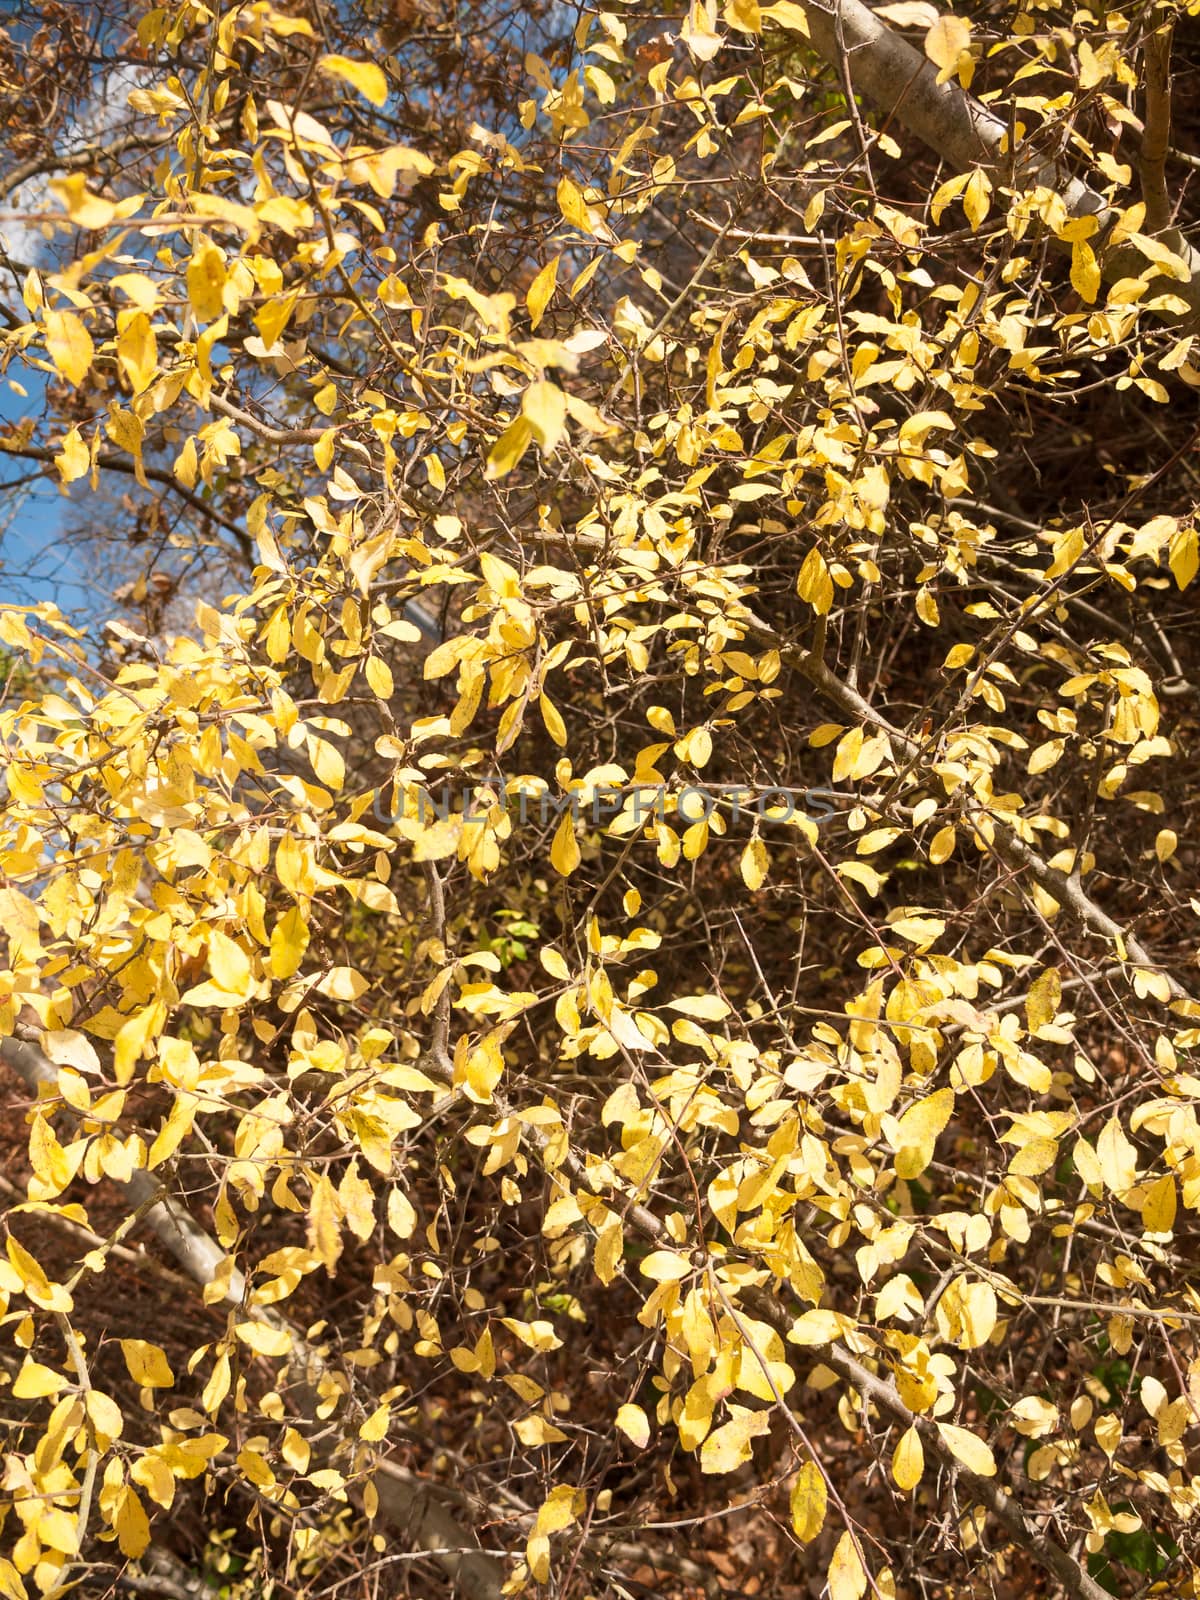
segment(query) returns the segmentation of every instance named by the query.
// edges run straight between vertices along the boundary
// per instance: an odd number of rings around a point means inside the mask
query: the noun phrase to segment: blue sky
[[[57,472],[37,473],[38,464],[0,452],[0,604],[52,600],[80,627],[101,622],[112,607],[100,581],[89,581],[87,551],[76,543],[68,544],[64,536],[72,502],[56,486]],[[28,316],[20,296],[20,262],[43,268],[53,264],[53,252],[38,230],[17,220],[0,224],[0,247],[10,251],[14,263],[0,278],[0,299],[22,323]],[[43,415],[44,376],[15,356],[0,378],[0,425]],[[121,67],[96,81],[96,93],[67,131],[68,140],[76,131],[96,138],[127,112]],[[7,198],[8,207],[36,209],[48,199],[47,174],[28,181]],[[86,479],[73,486],[73,497],[79,505],[90,491]],[[39,436],[38,444],[51,442]]]
[[[46,476],[31,477],[38,465],[0,452],[0,603],[27,603],[41,599],[54,600],[65,613],[83,623],[93,619],[101,597],[87,580],[80,553],[63,539],[67,499]],[[37,375],[15,361],[6,377],[0,379],[0,424],[40,415],[42,407],[42,386]],[[10,384],[15,377],[29,392],[27,396],[18,395]]]

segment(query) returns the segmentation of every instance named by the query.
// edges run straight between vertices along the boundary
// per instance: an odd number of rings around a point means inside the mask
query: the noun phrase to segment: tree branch
[[[836,1342],[823,1348],[823,1361],[882,1410],[907,1426],[916,1425],[926,1449],[1004,1526],[1010,1537],[1061,1582],[1070,1600],[1111,1600],[1068,1551],[1053,1542],[1029,1521],[1019,1504],[993,1480],[966,1469],[944,1441],[934,1422],[913,1413],[890,1380],[880,1376]],[[631,1199],[621,1207],[622,1216],[647,1241],[667,1249],[678,1250],[678,1242],[647,1206]],[[789,1313],[769,1294],[762,1289],[750,1289],[741,1300],[754,1317],[769,1324],[785,1338],[791,1326]],[[556,1165],[569,1173],[578,1187],[589,1190],[593,1188],[585,1164],[568,1144],[564,1149],[556,1145]],[[541,1150],[552,1138],[545,1128],[532,1124],[525,1131]],[[447,1069],[430,1057],[422,1058],[423,1069],[448,1081]],[[513,1109],[501,1092],[493,1090],[493,1099],[502,1117],[513,1116]]]
[[[192,508],[213,521],[234,537],[244,558],[252,562],[254,558],[254,548],[246,530],[199,495],[185,486],[169,471],[142,462],[142,471],[145,479],[164,485]],[[55,461],[55,452],[46,447],[16,444],[9,440],[0,439],[0,453],[50,464]],[[103,469],[137,477],[137,468],[133,461],[107,452],[97,455],[97,464]]]
[[[1004,861],[1028,870],[1035,881],[1057,900],[1066,905],[1089,930],[1127,952],[1137,966],[1162,972],[1173,1000],[1190,1000],[1189,992],[1126,930],[1092,901],[1077,880],[1052,867],[1010,828],[995,820],[985,808],[977,806],[971,809],[989,822],[992,832],[990,847]],[[889,735],[911,761],[919,764],[930,758],[922,745],[886,720],[868,702],[831,672],[825,664],[806,652],[786,650],[786,659],[800,669],[832,702],[851,715]]]
[[[435,1485],[397,1469],[379,1475],[376,1482],[380,1512],[392,1529],[438,1562],[469,1600],[500,1600],[504,1577],[500,1563],[484,1552],[438,1499]],[[143,1210],[144,1219],[170,1254],[199,1287],[207,1286],[226,1260],[226,1254],[183,1205],[165,1193],[156,1176],[139,1169],[123,1187],[134,1209]],[[325,1361],[275,1309],[245,1306],[246,1282],[242,1272],[232,1268],[222,1298],[254,1318],[286,1331],[292,1339],[292,1358],[305,1374],[301,1387],[304,1409],[315,1411],[318,1383],[327,1370]],[[58,1070],[35,1042],[9,1037],[0,1042],[0,1058],[14,1070],[34,1096],[43,1084],[57,1091]]]
[[[1008,151],[1009,126],[954,82],[938,84],[936,67],[859,0],[802,0],[812,43],[819,55],[837,71],[847,70],[853,91],[866,97],[886,116],[896,120],[960,172],[982,165],[1002,184],[1020,183],[1023,187],[1044,187],[1058,193],[1071,217],[1095,216],[1102,234],[1116,222],[1119,214],[1097,191],[1027,144]],[[1189,283],[1170,282],[1171,291],[1188,305],[1187,318],[1200,314],[1200,255],[1179,235],[1168,241],[1192,272]],[[1124,244],[1099,251],[1105,278],[1137,277],[1150,263],[1133,245]],[[1150,48],[1147,42],[1148,79],[1150,71]]]
[[[1172,98],[1170,80],[1170,61],[1172,28],[1168,25],[1147,36],[1143,47],[1145,70],[1145,115],[1139,162],[1143,197],[1146,207],[1146,228],[1148,233],[1155,234],[1165,231],[1170,226],[1172,210],[1165,179],[1165,166],[1170,143]]]

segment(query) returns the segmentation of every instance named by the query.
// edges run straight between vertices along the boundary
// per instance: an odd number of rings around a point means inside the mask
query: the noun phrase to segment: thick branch
[[[894,1383],[870,1369],[836,1342],[822,1349],[822,1360],[881,1410],[906,1426],[916,1425],[926,1451],[946,1468],[975,1502],[985,1507],[1004,1527],[1011,1539],[1034,1557],[1044,1569],[1058,1579],[1070,1600],[1110,1600],[1106,1593],[1067,1550],[1052,1541],[1029,1520],[1017,1501],[992,1479],[968,1470],[958,1461],[931,1419],[916,1416],[902,1399]],[[785,1337],[790,1327],[789,1314],[764,1290],[750,1290],[741,1300],[753,1316],[769,1324]],[[679,1248],[658,1218],[643,1205],[635,1203],[623,1208],[623,1215],[644,1238],[667,1249]],[[579,1186],[590,1186],[582,1161],[569,1149],[563,1163]],[[537,1127],[528,1130],[535,1139],[543,1135]]]
[[[1172,209],[1165,180],[1165,166],[1170,144],[1171,115],[1170,60],[1172,29],[1168,26],[1150,35],[1144,45],[1145,83],[1145,115],[1139,162],[1143,197],[1146,207],[1146,228],[1149,233],[1163,232],[1170,225]]]
[[[50,173],[83,171],[93,174],[106,160],[110,162],[140,148],[144,153],[152,153],[171,143],[174,137],[172,130],[161,134],[151,132],[130,134],[114,140],[106,139],[102,142],[90,142],[79,150],[68,154],[39,155],[19,164],[0,177],[0,200],[6,199],[28,181]]]
[[[1023,144],[1015,153],[1007,150],[1009,126],[954,82],[938,83],[935,65],[873,14],[861,0],[802,0],[814,49],[837,70],[847,72],[854,91],[868,99],[888,118],[893,118],[959,171],[982,165],[1000,184],[1042,187],[1058,192],[1071,216],[1095,215],[1102,233],[1116,222],[1118,214],[1101,195],[1056,163]],[[1170,282],[1171,291],[1188,304],[1188,316],[1200,313],[1200,256],[1179,236],[1169,242],[1191,270],[1190,283]],[[1108,279],[1139,275],[1150,264],[1134,246],[1122,245],[1101,251],[1101,266]],[[1147,44],[1147,72],[1150,77],[1150,48]]]
[[[246,530],[201,496],[184,485],[169,471],[142,462],[142,472],[147,481],[160,483],[198,512],[213,521],[233,536],[246,560],[253,560],[253,547]],[[46,447],[16,444],[8,440],[0,440],[0,457],[6,455],[52,464],[56,458],[56,452]],[[137,466],[133,460],[105,452],[96,456],[99,468],[137,477]]]
[[[415,1548],[429,1551],[469,1600],[500,1600],[504,1574],[498,1561],[484,1553],[437,1498],[435,1486],[411,1475],[391,1470],[376,1477],[380,1513],[393,1530]],[[209,1284],[227,1257],[219,1245],[173,1197],[167,1196],[153,1174],[138,1170],[124,1187],[132,1207],[143,1212],[144,1218],[164,1247],[201,1288]],[[58,1075],[55,1066],[35,1043],[10,1037],[0,1042],[0,1059],[13,1068],[33,1095],[43,1083],[57,1090]],[[286,1330],[292,1339],[292,1361],[306,1374],[300,1393],[316,1407],[316,1387],[326,1368],[323,1359],[277,1311],[251,1307],[249,1315]],[[229,1275],[224,1294],[224,1302],[244,1309],[245,1277],[235,1268]]]
[[[1044,1569],[1056,1577],[1071,1600],[1112,1600],[1109,1595],[1068,1552],[1031,1524],[1015,1500],[991,1478],[984,1477],[963,1467],[943,1440],[935,1424],[927,1418],[917,1417],[904,1403],[892,1382],[874,1373],[835,1343],[823,1350],[822,1359],[863,1393],[865,1397],[906,1427],[915,1424],[925,1449],[952,1473],[975,1501],[985,1507],[1002,1525],[1013,1541],[1029,1552]]]
[[[1068,909],[1094,934],[1112,943],[1119,952],[1123,949],[1137,966],[1153,970],[1163,970],[1153,956],[1127,931],[1092,901],[1075,877],[1070,877],[1050,865],[1010,828],[992,818],[981,806],[978,813],[989,818],[993,831],[991,848],[1001,859],[1026,869],[1038,884]],[[916,741],[887,721],[864,699],[811,654],[789,651],[786,656],[835,704],[857,719],[887,734],[912,762],[920,762],[933,757]],[[1172,999],[1183,1000],[1192,998],[1170,973],[1163,971]]]
[[[992,1480],[970,1471],[959,1462],[930,1419],[917,1416],[904,1402],[892,1381],[875,1373],[836,1342],[825,1348],[823,1360],[879,1408],[907,1426],[916,1424],[928,1453],[956,1476],[959,1483],[1004,1526],[1010,1537],[1061,1582],[1070,1600],[1109,1600],[1105,1592],[1067,1550],[1054,1543],[1029,1520],[1017,1501]],[[646,1241],[674,1250],[679,1246],[648,1206],[631,1200],[622,1207],[622,1216]],[[786,1337],[791,1325],[789,1313],[767,1292],[756,1288],[743,1295],[742,1302],[751,1313]],[[557,1158],[579,1188],[592,1188],[583,1160],[569,1146]],[[431,1052],[420,1064],[431,1074],[449,1083],[453,1075],[448,1062],[436,1060]],[[550,1141],[548,1131],[533,1124],[526,1131],[541,1149]],[[502,1117],[512,1116],[512,1108],[500,1092],[494,1091],[493,1100]]]

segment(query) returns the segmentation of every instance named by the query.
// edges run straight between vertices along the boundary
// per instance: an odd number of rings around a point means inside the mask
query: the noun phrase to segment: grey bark
[[[938,84],[935,65],[858,0],[801,0],[808,22],[812,44],[820,56],[849,79],[852,87],[888,119],[899,123],[960,172],[981,166],[995,182],[1027,189],[1040,186],[1058,193],[1071,217],[1096,216],[1100,231],[1095,241],[1102,272],[1109,280],[1138,275],[1150,264],[1135,247],[1127,244],[1104,248],[1104,237],[1119,216],[1097,191],[1070,173],[1058,162],[1022,144],[1015,155],[1004,151],[1009,126],[953,81]],[[1200,257],[1174,229],[1163,234],[1163,241],[1190,267],[1191,279],[1186,283],[1166,278],[1155,281],[1154,293],[1165,287],[1187,304],[1188,311],[1168,320],[1189,320],[1200,312]],[[1162,219],[1158,207],[1158,214],[1147,219],[1147,233]]]
[[[478,1541],[466,1531],[438,1498],[434,1485],[393,1469],[376,1480],[381,1518],[412,1548],[428,1551],[468,1600],[499,1600],[505,1575],[501,1563],[478,1548]],[[193,1281],[202,1288],[210,1283],[225,1259],[225,1252],[183,1205],[165,1193],[153,1173],[138,1170],[124,1187],[132,1209],[142,1210],[145,1223]],[[286,1330],[292,1339],[291,1365],[303,1375],[296,1392],[302,1410],[311,1410],[316,1404],[316,1386],[326,1366],[322,1358],[275,1310],[246,1310],[246,1314]],[[0,1042],[0,1058],[16,1072],[34,1096],[41,1084],[57,1086],[57,1069],[35,1042],[9,1037]],[[244,1309],[245,1278],[234,1268],[225,1293],[225,1303]]]

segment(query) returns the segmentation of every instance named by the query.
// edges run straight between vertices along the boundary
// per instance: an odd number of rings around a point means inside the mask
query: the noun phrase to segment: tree
[[[0,441],[17,472],[44,468],[85,521],[102,482],[124,479],[108,532],[149,557],[130,613],[91,640],[49,601],[4,612],[1,1049],[21,1121],[0,1271],[6,1377],[0,1594],[203,1592],[626,1595],[637,1587],[863,1596],[1194,1593],[1200,1306],[1190,1264],[1200,1192],[1193,874],[1196,284],[1186,150],[1194,24],[1174,6],[1101,10],[696,0],[668,22],[637,8],[171,4],[17,19],[1,59],[7,82],[70,26],[73,100],[47,101],[0,174],[26,242],[1,348],[9,377],[44,400]],[[98,85],[127,95],[128,128],[92,130]]]

